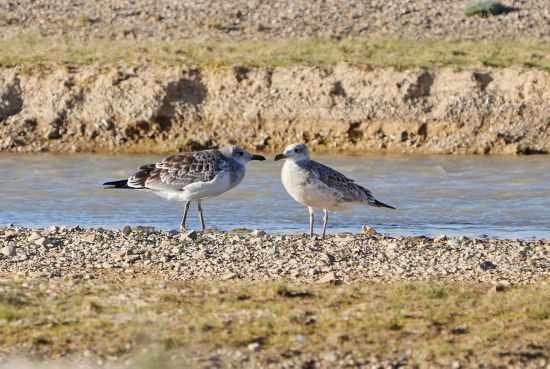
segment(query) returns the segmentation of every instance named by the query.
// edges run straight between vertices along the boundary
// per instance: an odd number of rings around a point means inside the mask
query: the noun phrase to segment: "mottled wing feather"
[[[181,190],[190,184],[198,182],[207,182],[212,180],[220,172],[227,168],[229,165],[222,154],[217,150],[205,150],[205,151],[185,153],[168,156],[158,163],[142,166],[138,172],[131,177],[128,182],[131,187],[156,189],[159,190]],[[133,186],[134,183],[141,184],[141,187]]]
[[[343,174],[329,167],[317,162],[311,161],[312,165],[312,169],[320,181],[338,193],[344,202],[364,201],[372,205],[376,201],[370,191],[361,186],[356,184],[353,179],[347,177]]]

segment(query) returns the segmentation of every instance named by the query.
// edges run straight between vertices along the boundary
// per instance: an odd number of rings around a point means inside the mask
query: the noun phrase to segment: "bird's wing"
[[[336,192],[343,201],[348,202],[360,201],[371,197],[374,199],[369,191],[356,184],[353,179],[347,177],[343,174],[329,167],[315,161],[311,161],[311,170],[317,178],[329,188]]]
[[[217,174],[230,166],[224,156],[217,150],[204,150],[204,151],[184,153],[169,156],[155,164],[150,164],[140,167],[138,172],[131,176],[128,181],[128,186],[136,188],[145,188],[159,190],[171,190],[178,191],[184,189],[187,185],[198,182],[207,182],[213,180]]]

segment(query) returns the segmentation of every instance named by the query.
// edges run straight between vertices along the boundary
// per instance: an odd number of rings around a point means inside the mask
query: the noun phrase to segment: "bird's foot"
[[[186,227],[182,225],[180,225],[179,230],[181,233],[185,233],[186,231]]]

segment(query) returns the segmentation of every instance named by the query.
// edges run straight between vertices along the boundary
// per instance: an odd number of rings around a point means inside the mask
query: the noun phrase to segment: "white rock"
[[[16,253],[16,248],[13,246],[4,246],[0,251],[0,253],[8,257],[14,256]]]
[[[30,242],[37,240],[43,237],[42,236],[42,235],[37,232],[32,232],[30,236],[26,239]]]
[[[442,242],[447,240],[447,236],[444,234],[442,234],[434,238],[434,242]]]

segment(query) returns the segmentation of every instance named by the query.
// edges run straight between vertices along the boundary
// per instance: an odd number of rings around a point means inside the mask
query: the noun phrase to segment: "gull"
[[[306,145],[302,143],[288,145],[282,154],[278,154],[274,159],[275,161],[286,159],[282,169],[281,176],[282,182],[287,192],[298,202],[308,207],[310,216],[310,237],[313,237],[314,209],[322,209],[324,213],[324,221],[322,238],[325,239],[328,220],[328,211],[344,210],[353,203],[361,203],[376,207],[394,208],[375,199],[371,192],[336,170],[310,159],[309,151]]]
[[[157,163],[140,166],[138,171],[127,179],[103,183],[104,188],[114,188],[137,189],[149,191],[166,199],[184,202],[184,211],[182,220],[179,228],[182,233],[186,231],[185,225],[190,203],[196,200],[198,204],[198,213],[201,226],[201,232],[205,230],[201,201],[217,196],[239,185],[245,176],[245,165],[251,160],[266,160],[262,155],[254,155],[237,146],[228,146],[221,149],[214,149],[192,152],[187,152],[168,156]]]

